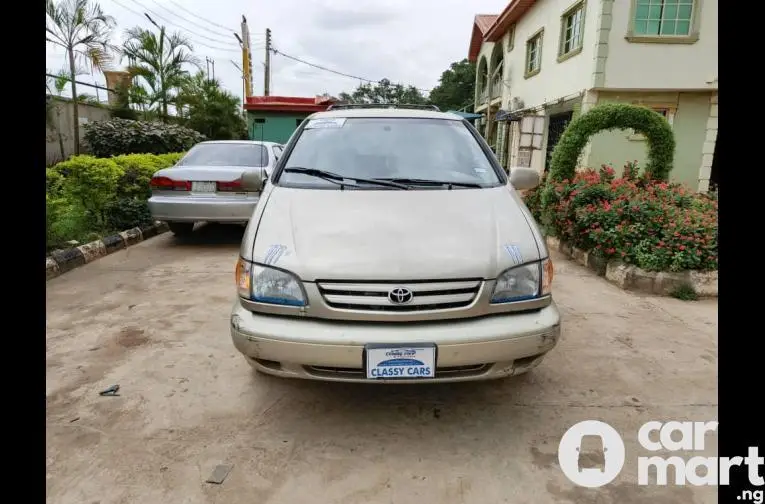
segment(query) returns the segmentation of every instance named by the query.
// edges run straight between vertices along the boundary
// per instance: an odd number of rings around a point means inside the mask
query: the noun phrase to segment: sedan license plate
[[[418,343],[417,344],[392,346],[383,344],[377,345],[369,345],[365,346],[366,364],[366,378],[371,379],[415,379],[434,378],[436,366],[436,345]]]
[[[192,181],[192,192],[207,193],[212,193],[216,192],[216,182],[206,181]]]

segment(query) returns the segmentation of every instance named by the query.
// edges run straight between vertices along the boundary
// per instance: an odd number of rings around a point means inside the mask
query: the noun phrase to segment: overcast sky
[[[214,60],[215,77],[222,81],[223,86],[238,96],[242,94],[241,74],[230,61],[241,64],[241,55],[233,31],[241,32],[240,24],[242,15],[247,16],[253,49],[254,94],[263,95],[263,72],[265,29],[270,27],[274,48],[284,53],[343,73],[374,80],[385,78],[425,90],[430,90],[450,63],[467,57],[474,14],[498,14],[509,0],[273,0],[269,1],[217,0],[100,0],[101,8],[116,19],[117,25],[113,36],[115,43],[121,42],[126,29],[135,26],[154,28],[142,13],[147,13],[158,23],[173,31],[179,31],[192,40],[195,54],[205,63],[205,56]],[[271,95],[309,96],[325,93],[336,95],[343,91],[351,91],[359,84],[358,80],[333,74],[272,54]],[[66,66],[63,52],[47,44],[47,70],[53,73]],[[82,75],[78,80],[104,85],[103,75]],[[95,94],[92,89],[82,91]]]

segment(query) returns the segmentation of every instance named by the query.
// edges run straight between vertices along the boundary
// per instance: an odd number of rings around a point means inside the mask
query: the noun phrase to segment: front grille
[[[382,312],[409,312],[451,309],[469,306],[475,299],[481,287],[481,279],[467,279],[465,280],[427,281],[393,282],[362,282],[318,281],[317,286],[327,305],[336,309]],[[405,289],[411,293],[411,299],[401,303],[393,302],[389,294],[396,289]]]

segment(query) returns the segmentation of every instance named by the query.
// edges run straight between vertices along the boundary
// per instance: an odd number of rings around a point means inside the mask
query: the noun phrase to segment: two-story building
[[[552,151],[569,121],[597,104],[610,102],[631,103],[650,107],[667,119],[674,131],[677,145],[671,178],[704,192],[718,179],[715,160],[718,123],[718,61],[717,0],[512,0],[499,15],[479,15],[475,16],[468,58],[477,63],[475,111],[484,115],[479,122],[482,131],[504,166],[527,166],[542,172],[548,169]],[[580,167],[596,167],[609,162],[619,170],[628,159],[643,162],[646,156],[646,139],[633,131],[613,130],[594,135],[580,159]]]

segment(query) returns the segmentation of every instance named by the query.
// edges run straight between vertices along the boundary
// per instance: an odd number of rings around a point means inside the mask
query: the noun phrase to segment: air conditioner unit
[[[515,98],[512,98],[512,109],[510,110],[514,111],[519,110],[523,108],[525,104],[524,104],[523,100],[517,97],[513,97]]]

